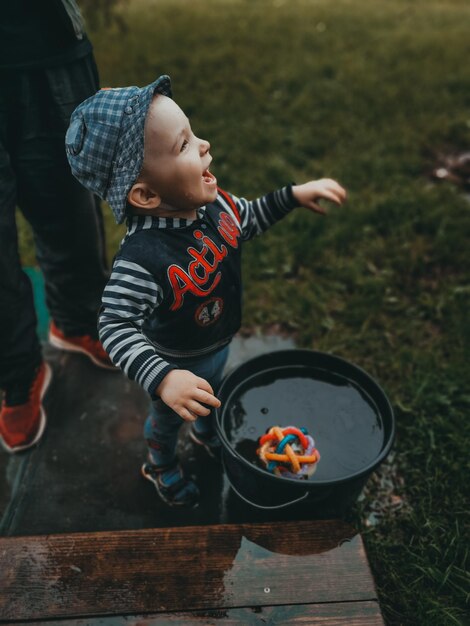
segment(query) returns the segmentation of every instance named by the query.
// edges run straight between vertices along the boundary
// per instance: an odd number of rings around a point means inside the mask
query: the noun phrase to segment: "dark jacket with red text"
[[[100,338],[113,363],[121,367],[130,378],[136,380],[152,395],[164,376],[175,366],[171,364],[171,357],[195,357],[209,354],[228,344],[241,325],[241,246],[243,241],[263,232],[289,212],[296,206],[291,185],[252,201],[239,198],[220,190],[214,202],[198,210],[197,218],[193,220],[184,219],[134,216],[128,219],[128,230],[114,261],[111,277],[104,291],[99,319]]]

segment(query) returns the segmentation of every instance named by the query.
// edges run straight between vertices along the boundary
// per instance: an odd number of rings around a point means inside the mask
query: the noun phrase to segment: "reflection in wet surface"
[[[364,558],[361,538],[352,527],[340,521],[329,520],[325,522],[299,521],[276,524],[213,525],[197,528],[127,531],[115,533],[51,535],[12,539],[2,542],[3,566],[14,557],[14,567],[4,567],[6,589],[12,592],[7,596],[6,617],[18,619],[53,618],[87,614],[106,615],[130,613],[140,611],[174,611],[186,608],[227,610],[232,607],[257,607],[257,613],[270,606],[305,603],[344,602],[375,598],[372,580]],[[161,577],[155,578],[155,559],[160,562]],[[233,623],[248,623],[243,619]]]
[[[236,599],[245,596],[247,586],[253,595],[253,600],[261,605],[287,602],[286,591],[294,585],[296,580],[311,580],[313,585],[318,577],[324,577],[328,570],[328,564],[334,561],[338,562],[343,559],[347,562],[347,553],[356,551],[360,540],[359,536],[349,538],[327,549],[314,544],[309,546],[307,541],[300,550],[296,549],[300,545],[297,541],[294,546],[289,546],[289,537],[284,541],[278,542],[275,550],[270,550],[242,535],[238,550],[230,566],[225,572],[223,582],[223,602],[227,607],[236,603]],[[338,557],[341,550],[341,558]]]

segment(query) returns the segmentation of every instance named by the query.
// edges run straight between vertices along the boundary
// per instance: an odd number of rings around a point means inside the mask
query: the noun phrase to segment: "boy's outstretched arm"
[[[187,421],[195,421],[198,416],[208,416],[211,410],[203,405],[218,408],[221,404],[219,400],[215,397],[214,392],[211,386],[206,380],[195,375],[191,371],[175,369],[169,372],[163,379],[155,393],[172,409],[183,419]]]
[[[300,205],[324,216],[327,212],[324,207],[318,204],[318,201],[322,199],[334,202],[339,205],[342,205],[347,196],[345,189],[334,180],[325,178],[322,179],[310,181],[301,185],[293,185],[292,192],[294,197]]]
[[[346,192],[337,182],[331,179],[320,179],[300,185],[292,184],[253,200],[249,200],[229,194],[236,207],[237,211],[232,214],[233,219],[238,222],[243,240],[248,240],[262,233],[297,207],[302,206],[324,215],[327,211],[317,202],[323,198],[341,205],[346,198]],[[223,196],[219,194],[219,199],[230,213],[230,206],[224,199],[226,192],[222,192]]]

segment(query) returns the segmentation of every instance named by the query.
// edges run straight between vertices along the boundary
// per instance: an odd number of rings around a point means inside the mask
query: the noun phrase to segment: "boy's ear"
[[[161,203],[161,197],[155,192],[144,182],[138,182],[133,185],[128,194],[128,202],[135,207],[143,210],[156,209]]]

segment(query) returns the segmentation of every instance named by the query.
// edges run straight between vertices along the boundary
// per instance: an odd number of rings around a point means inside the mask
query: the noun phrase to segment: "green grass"
[[[365,527],[360,508],[354,520],[363,533],[388,624],[432,625],[463,624],[470,588],[467,570],[468,450],[470,393],[468,389],[469,311],[470,299],[468,245],[470,230],[470,204],[460,190],[448,184],[433,184],[428,177],[434,150],[468,149],[470,134],[469,5],[466,1],[278,0],[163,0],[157,1],[132,0],[119,9],[120,20],[98,24],[92,34],[103,85],[147,84],[162,72],[172,75],[175,98],[191,118],[194,131],[212,142],[213,168],[222,186],[248,199],[290,181],[327,176],[339,180],[349,191],[349,203],[324,219],[300,209],[244,249],[245,328],[264,327],[277,323],[297,334],[301,346],[334,352],[360,365],[380,381],[395,407],[398,424],[395,462],[403,484],[396,485],[396,494],[408,504],[400,510],[386,510],[379,526]],[[106,211],[109,258],[123,236]],[[20,232],[26,264],[29,233],[22,222]]]

